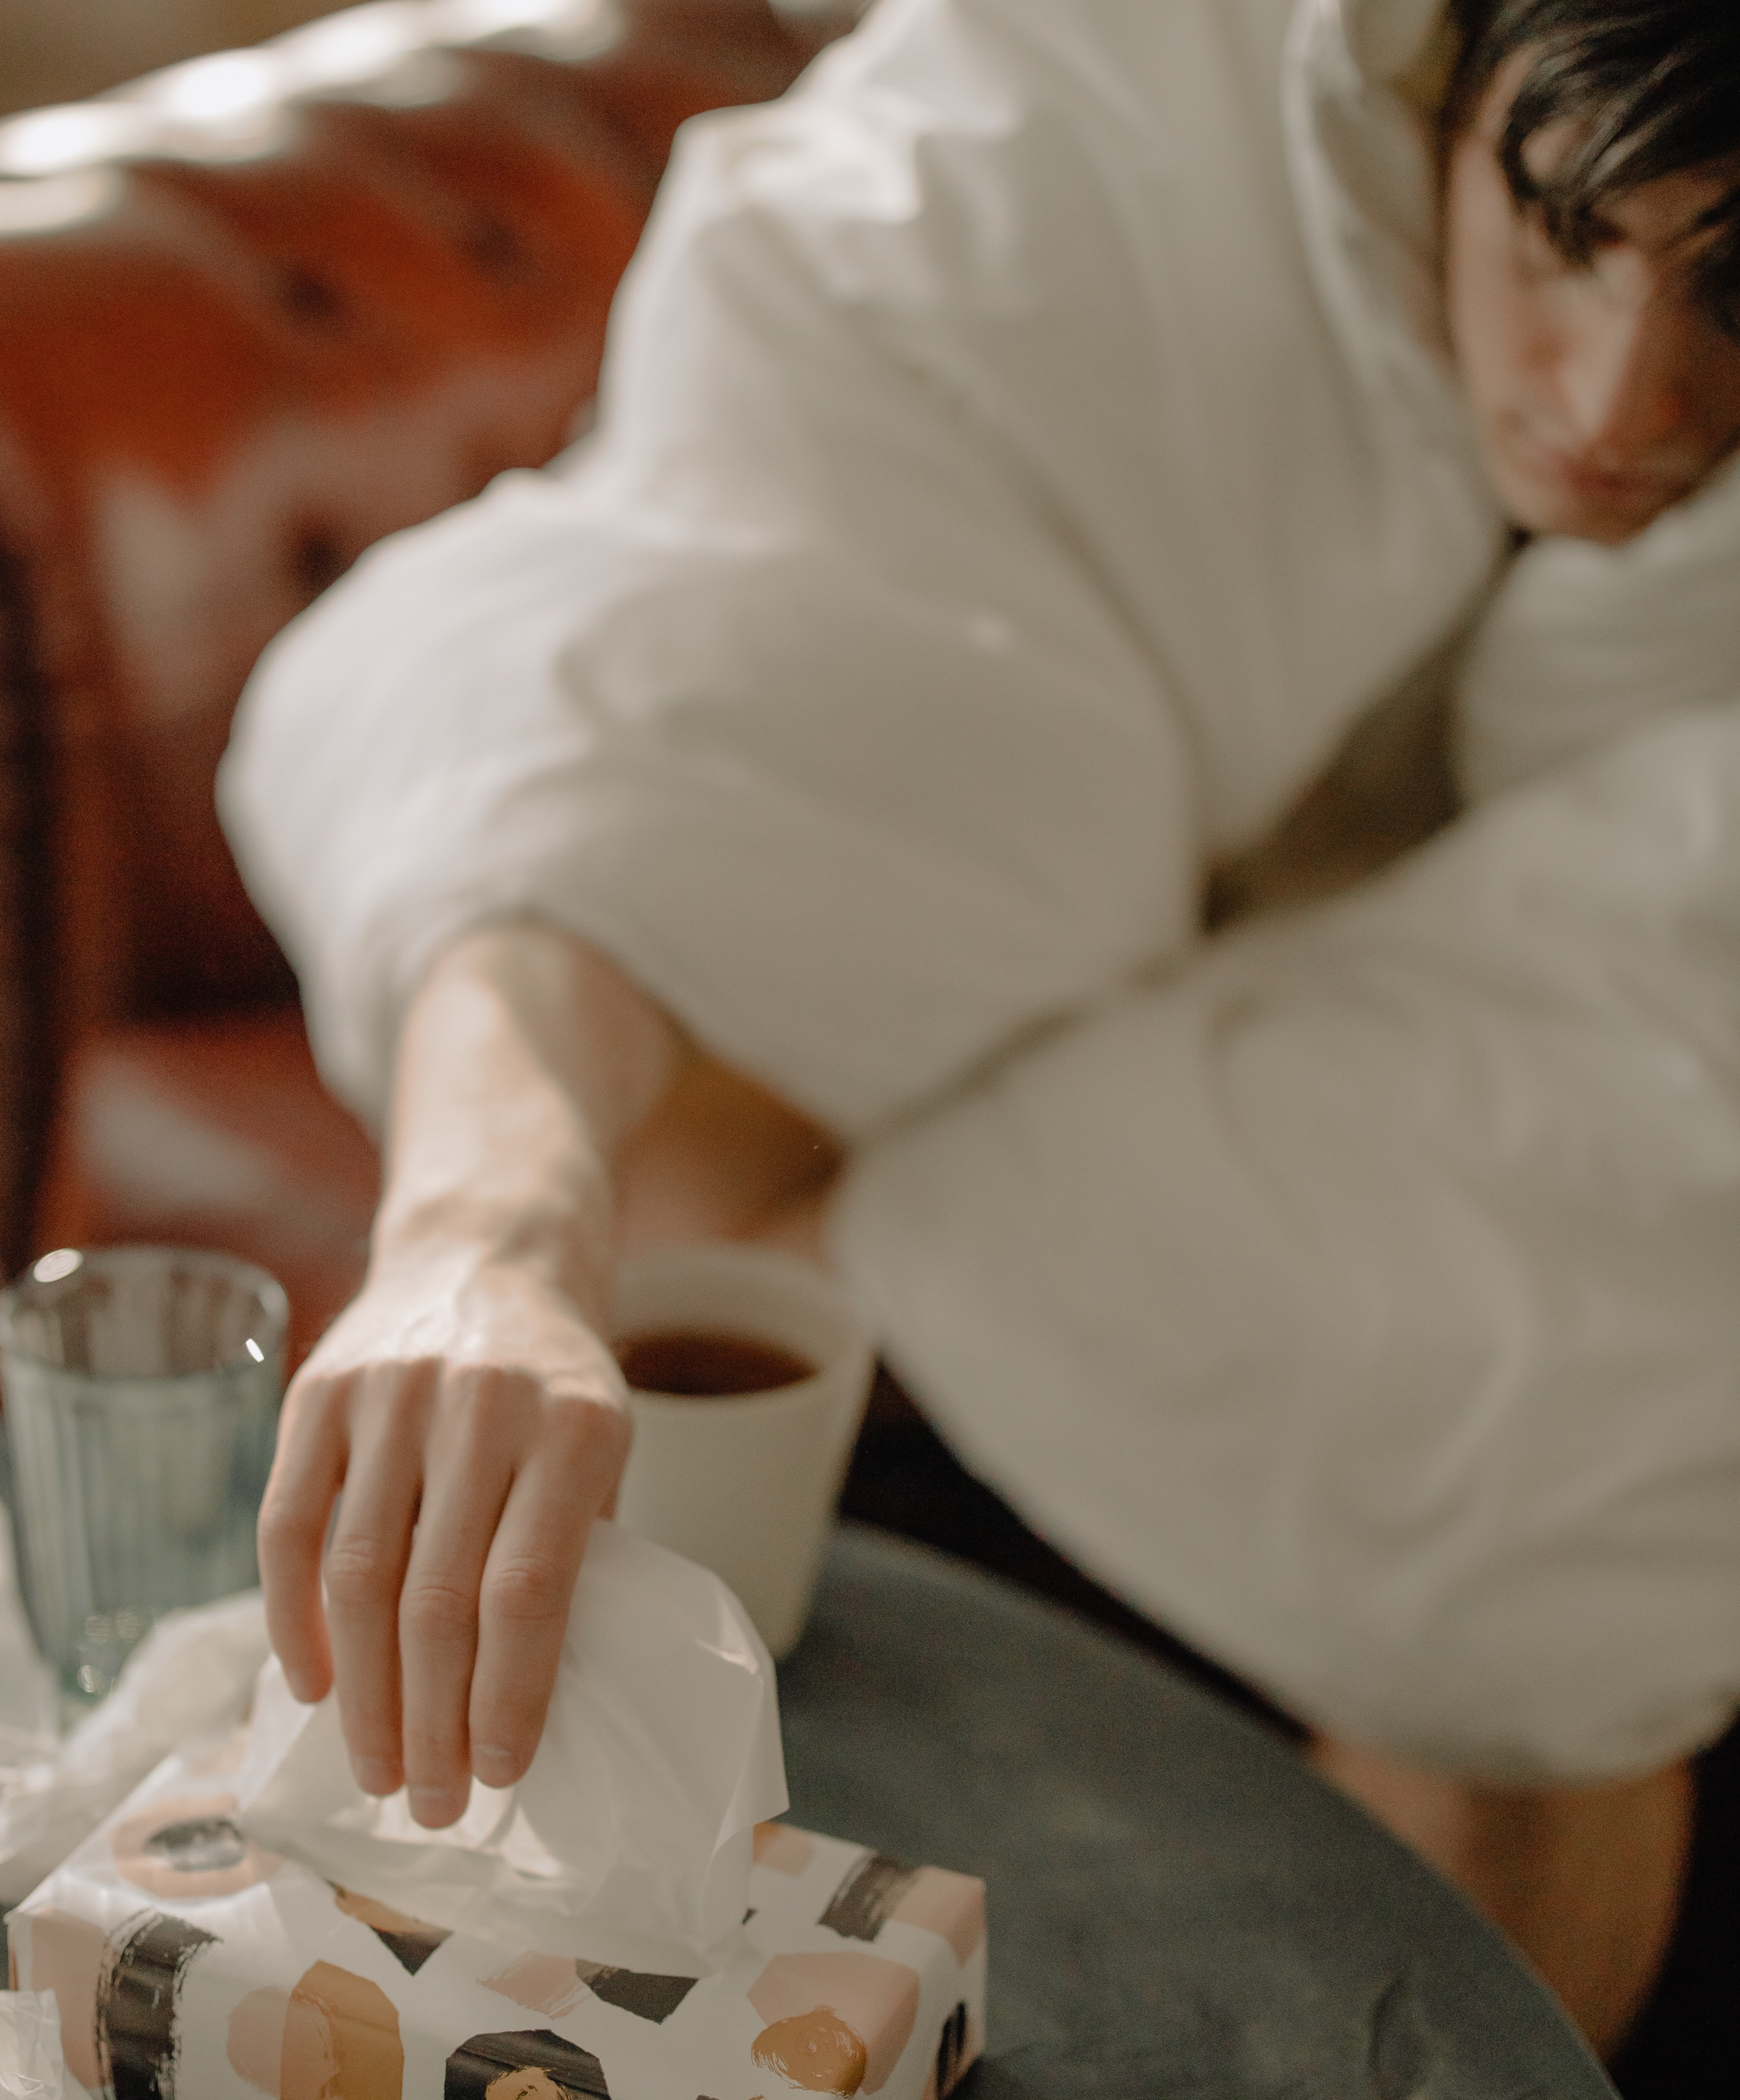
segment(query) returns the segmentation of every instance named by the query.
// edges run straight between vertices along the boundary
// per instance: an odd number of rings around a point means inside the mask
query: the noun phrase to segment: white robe
[[[781,103],[689,125],[616,311],[597,430],[568,457],[381,548],[272,648],[241,712],[222,797],[254,893],[297,962],[325,1074],[366,1115],[380,1113],[399,1014],[434,954],[483,920],[536,911],[612,952],[700,1039],[855,1141],[835,1244],[894,1362],[969,1462],[1092,1573],[1321,1724],[1393,1751],[1495,1778],[1593,1777],[1643,1769],[1711,1737],[1740,1699],[1740,497],[1732,472],[1623,549],[1538,542],[1482,610],[1461,684],[1460,770],[1471,807],[1432,844],[1345,897],[1205,939],[1198,929],[1203,868],[1270,827],[1357,721],[1482,602],[1505,540],[1441,341],[1427,146],[1393,80],[1431,27],[1424,0],[885,0]]]

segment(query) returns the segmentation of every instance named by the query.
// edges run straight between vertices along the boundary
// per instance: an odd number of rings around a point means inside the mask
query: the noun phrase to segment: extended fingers
[[[506,1373],[449,1372],[443,1399],[441,1425],[431,1440],[428,1475],[397,1619],[402,1666],[404,1767],[413,1817],[431,1828],[449,1824],[465,1809],[471,1774],[468,1712],[479,1631],[479,1594],[488,1556],[536,1413],[536,1396],[523,1379]]]
[[[629,1443],[626,1414],[599,1393],[596,1365],[584,1362],[550,1376],[427,1357],[304,1375],[293,1392],[260,1528],[272,1635],[296,1696],[315,1700],[334,1681],[347,1745],[360,1784],[378,1795],[408,1785],[413,1815],[429,1828],[446,1825],[464,1811],[472,1773],[496,1786],[517,1780],[530,1762],[541,1735],[590,1522],[613,1494]],[[326,1525],[342,1491],[329,1544]]]
[[[423,1445],[434,1373],[425,1365],[372,1368],[353,1399],[354,1445],[339,1512],[325,1560],[326,1604],[342,1721],[357,1780],[371,1794],[392,1793],[403,1781],[399,1620],[400,1592],[411,1551],[423,1479]]]
[[[560,1656],[572,1595],[592,1521],[613,1493],[628,1449],[626,1415],[605,1405],[581,1403],[554,1410],[532,1454],[517,1474],[488,1554],[481,1587],[479,1641],[470,1691],[471,1768],[484,1783],[501,1787],[519,1780],[530,1763],[541,1736]]]
[[[345,1474],[347,1442],[340,1395],[330,1382],[306,1376],[293,1383],[281,1415],[276,1452],[258,1522],[258,1551],[266,1606],[268,1635],[294,1696],[307,1703],[322,1698],[333,1681],[333,1661],[321,1601],[321,1563],[329,1519]]]

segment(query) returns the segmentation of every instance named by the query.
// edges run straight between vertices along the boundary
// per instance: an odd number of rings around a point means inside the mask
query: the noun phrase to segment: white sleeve
[[[926,117],[802,98],[691,126],[614,320],[599,431],[554,473],[507,476],[476,503],[383,545],[272,646],[245,700],[220,787],[227,824],[245,877],[297,966],[325,1074],[367,1116],[380,1113],[399,1012],[435,951],[473,924],[541,914],[610,951],[707,1045],[852,1133],[943,1086],[1012,1036],[1193,938],[1198,845],[1192,752],[1144,655],[1021,472],[925,358],[925,320],[960,293],[961,250],[983,256],[990,234],[959,224],[961,196],[921,177]],[[1122,249],[1093,221],[1067,259],[1079,278],[1118,272]]]
[[[1690,713],[1490,804],[1362,892],[1226,936],[1170,980],[1108,1004],[863,1152],[836,1215],[838,1251],[903,1371],[970,1462],[1089,1569],[1322,1725],[1403,1754],[1502,1779],[1589,1778],[1649,1768],[1712,1737],[1740,1700],[1740,712]]]

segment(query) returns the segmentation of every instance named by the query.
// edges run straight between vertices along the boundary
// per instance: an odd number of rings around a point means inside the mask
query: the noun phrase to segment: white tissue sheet
[[[61,2043],[58,2008],[54,1992],[0,1992],[0,2100],[65,2100],[67,2081]]]
[[[275,1661],[263,1672],[240,1785],[240,1825],[258,1842],[374,1899],[409,1908],[427,1922],[519,1944],[531,1930],[545,1950],[701,1974],[740,1924],[745,1907],[754,1826],[788,1807],[773,1666],[761,1639],[735,1595],[709,1572],[607,1522],[594,1524],[573,1604],[545,1731],[530,1769],[517,1786],[497,1791],[474,1780],[466,1814],[448,1830],[429,1831],[413,1821],[404,1791],[382,1800],[363,1793],[351,1774],[333,1696],[311,1708],[294,1701]]]
[[[269,1652],[261,1593],[250,1590],[210,1605],[166,1613],[130,1656],[113,1693],[56,1743],[54,1682],[37,1656],[21,1612],[11,1617],[0,1562],[0,1718],[14,1722],[10,1732],[0,1720],[0,1911],[24,1897],[177,1746],[202,1735],[227,1734],[248,1711],[255,1679]]]

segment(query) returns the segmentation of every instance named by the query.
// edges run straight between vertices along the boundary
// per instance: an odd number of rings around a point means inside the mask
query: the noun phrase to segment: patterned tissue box
[[[943,2100],[983,2047],[987,1942],[983,1882],[934,1867],[912,1868],[857,1846],[773,1823],[758,1827],[749,1913],[737,1948],[722,1971],[698,1979],[603,1965],[445,1932],[339,1887],[259,1846],[239,1830],[223,1781],[234,1752],[173,1756],[10,1917],[12,1987],[57,1992],[68,2069],[91,2095],[125,2100],[774,2100],[793,2091]]]

